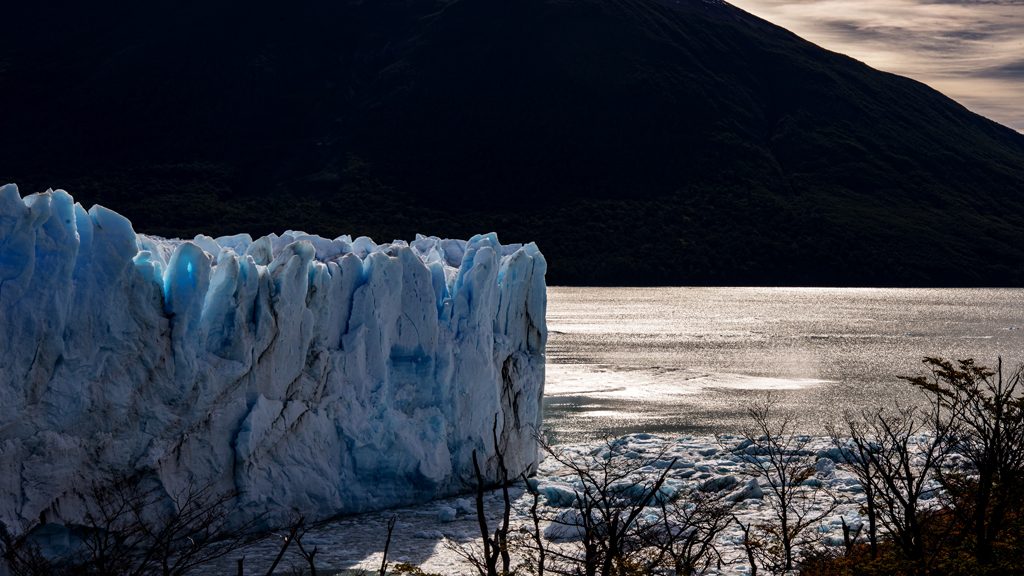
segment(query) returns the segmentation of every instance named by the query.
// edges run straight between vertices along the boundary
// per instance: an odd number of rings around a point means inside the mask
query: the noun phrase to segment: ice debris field
[[[303,542],[319,549],[318,561],[322,570],[361,569],[376,572],[381,562],[387,520],[393,517],[397,520],[388,556],[390,563],[405,562],[421,567],[427,572],[455,576],[471,576],[476,570],[453,550],[460,546],[479,546],[480,536],[472,496],[457,496],[399,509],[364,514],[333,521],[307,533]],[[637,481],[648,482],[670,466],[662,495],[671,498],[693,493],[706,494],[733,503],[729,513],[746,525],[771,524],[775,521],[772,494],[767,482],[750,476],[745,466],[752,457],[762,458],[741,436],[663,436],[641,433],[620,437],[611,442],[625,466],[639,466]],[[822,489],[806,509],[811,516],[833,509],[808,530],[806,539],[830,547],[843,546],[842,522],[856,528],[866,521],[861,516],[866,498],[856,475],[842,467],[845,458],[829,437],[809,437],[805,448],[813,457],[815,472],[805,483]],[[540,514],[547,545],[569,552],[579,543],[578,511],[575,496],[580,480],[576,473],[550,456],[541,461],[534,482],[541,495]],[[738,576],[750,573],[742,543],[743,535],[738,523],[730,521],[714,543],[722,555],[722,564],[712,563],[705,576]],[[513,489],[512,530],[521,540],[532,530],[531,497],[520,485]],[[246,565],[257,573],[264,573],[281,547],[280,540],[271,539],[246,552]],[[586,462],[591,455],[606,449],[599,443],[560,445],[555,449],[572,462]],[[502,513],[501,491],[489,491],[485,503],[490,523],[498,522]],[[290,554],[278,569],[281,574],[305,567],[303,558]],[[228,573],[235,566],[230,558],[201,572],[205,576]],[[660,523],[661,507],[653,503],[642,516],[641,522]],[[520,544],[513,552],[522,552]]]
[[[0,475],[0,521],[14,534],[38,524],[74,522],[90,486],[130,472],[151,475],[167,494],[181,493],[190,485],[237,493],[237,513],[243,517],[267,513],[268,524],[284,522],[297,510],[313,519],[422,501],[461,490],[470,476],[474,450],[485,458],[485,475],[496,477],[495,437],[513,474],[534,469],[539,455],[533,436],[540,423],[544,375],[546,262],[535,245],[502,245],[493,233],[461,241],[419,236],[414,241],[377,244],[365,237],[327,239],[295,231],[253,239],[246,235],[172,240],[136,234],[127,218],[97,205],[87,211],[62,190],[21,197],[15,185],[0,187]]]

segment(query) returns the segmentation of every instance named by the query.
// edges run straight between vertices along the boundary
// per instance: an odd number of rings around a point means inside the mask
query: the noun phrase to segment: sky
[[[911,77],[931,86],[976,112],[1024,133],[1024,0],[729,0],[731,4],[785,28],[829,50],[846,54],[879,69]]]

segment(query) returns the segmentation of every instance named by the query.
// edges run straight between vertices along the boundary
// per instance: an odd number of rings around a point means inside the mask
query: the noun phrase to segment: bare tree
[[[904,378],[913,385],[929,393],[937,407],[946,410],[957,434],[946,437],[952,451],[963,457],[968,463],[964,474],[942,473],[943,485],[956,500],[953,508],[973,531],[974,551],[977,561],[984,566],[993,562],[993,545],[1005,527],[1007,511],[1014,509],[1024,496],[1024,397],[1021,393],[1022,367],[1018,368],[1004,378],[1002,361],[999,357],[996,371],[976,364],[972,359],[960,360],[955,364],[947,360],[928,357],[923,360],[930,371],[930,375]]]
[[[732,510],[735,502],[725,493],[711,493],[699,490],[692,490],[671,500],[661,498],[660,503],[662,524],[658,530],[651,531],[648,542],[659,553],[656,564],[669,566],[677,576],[691,576],[703,573],[716,564],[721,564],[722,558],[716,543],[719,537],[733,521]]]
[[[750,572],[750,576],[757,576],[758,572],[760,552],[764,547],[763,543],[758,540],[754,534],[754,526],[750,523],[744,524],[737,516],[733,516],[733,519],[740,528],[743,536],[741,541],[747,560]]]
[[[928,573],[928,560],[925,543],[926,513],[921,504],[926,496],[931,496],[941,466],[951,447],[950,440],[956,436],[955,430],[937,403],[926,410],[915,407],[900,407],[888,410],[880,409],[864,414],[862,426],[852,426],[850,439],[856,447],[856,453],[867,460],[859,466],[871,470],[869,478],[878,518],[884,529],[894,540],[914,570],[920,573]]]
[[[814,453],[807,449],[810,437],[794,434],[795,422],[789,417],[776,418],[773,412],[776,403],[770,396],[752,405],[748,412],[754,426],[743,433],[745,458],[744,465],[746,472],[759,480],[766,487],[765,500],[770,504],[774,522],[755,526],[763,535],[758,539],[776,543],[778,547],[762,545],[755,547],[765,567],[773,572],[788,572],[794,569],[798,546],[809,544],[808,529],[833,513],[838,503],[834,497],[817,482],[810,481],[816,474]]]
[[[547,547],[545,543],[541,526],[543,521],[540,508],[541,496],[537,486],[523,474],[521,478],[531,498],[529,512],[531,524],[526,542],[520,541],[520,548],[530,555],[525,565],[535,576],[544,576],[547,562]]]
[[[845,517],[840,517],[843,536],[844,548],[844,554],[847,556],[851,556],[857,543],[864,526],[862,523],[857,525],[856,528],[851,527],[846,521]],[[873,548],[872,550],[873,558],[877,556],[877,550]]]
[[[848,412],[844,414],[845,429],[841,430],[832,425],[826,427],[833,443],[842,456],[840,466],[849,470],[856,476],[865,494],[865,503],[863,512],[867,518],[867,537],[871,559],[878,558],[878,502],[877,491],[879,486],[876,466],[871,459],[871,452],[877,444],[868,438],[864,429],[864,422],[869,420],[870,416],[863,413],[859,418]],[[847,537],[845,519],[844,521],[844,543]],[[853,545],[847,545],[847,551],[851,549]]]
[[[570,470],[576,479],[574,505],[575,513],[571,519],[563,522],[580,535],[580,551],[548,550],[549,556],[557,560],[557,565],[548,565],[547,570],[556,574],[574,574],[581,572],[586,576],[616,576],[627,574],[638,565],[643,565],[645,555],[652,550],[645,544],[650,541],[649,533],[659,526],[640,521],[640,516],[659,496],[666,479],[677,459],[672,459],[660,474],[652,476],[645,471],[650,461],[662,459],[663,452],[652,459],[632,459],[624,457],[623,444],[617,441],[606,441],[605,446],[583,458],[575,457],[542,442],[542,447],[548,455]]]
[[[94,484],[83,498],[86,508],[82,523],[76,527],[81,536],[81,549],[70,557],[46,558],[25,538],[4,537],[5,557],[12,572],[19,575],[96,573],[120,576],[140,576],[152,574],[180,576],[262,539],[262,535],[255,529],[260,520],[259,516],[243,523],[233,522],[229,509],[235,498],[234,493],[218,493],[210,486],[200,487],[190,484],[178,493],[168,494],[156,483],[141,475],[118,478],[107,484]]]
[[[448,542],[449,549],[461,556],[471,564],[481,576],[506,576],[511,574],[511,556],[509,546],[509,535],[512,506],[512,501],[509,489],[511,484],[510,479],[522,475],[511,476],[506,466],[503,450],[498,439],[497,428],[498,419],[496,414],[492,428],[492,439],[495,453],[494,458],[498,474],[498,484],[502,492],[503,504],[501,521],[492,533],[489,528],[484,500],[487,484],[483,475],[476,450],[472,454],[472,461],[474,470],[476,515],[482,540],[482,550],[478,550],[474,547]]]
[[[300,533],[304,533],[304,529],[305,521],[304,517],[300,515],[291,525],[287,534],[274,534],[281,539],[281,545],[266,574],[268,576],[272,576],[277,567],[285,555],[287,551],[298,538]]]
[[[0,556],[8,569],[13,576],[41,576],[54,573],[55,567],[52,562],[45,558],[38,547],[29,542],[26,534],[15,535],[10,532],[4,524],[0,522]]]
[[[383,551],[381,565],[378,576],[386,576],[388,565],[387,560],[394,529],[397,522],[397,516],[393,516],[388,519],[387,526],[387,532],[384,549]]]
[[[287,549],[290,544],[294,543],[295,548],[293,549],[303,560],[308,568],[310,576],[317,576],[318,573],[315,559],[319,551],[318,547],[307,548],[303,541],[307,533],[313,526],[305,522],[304,517],[300,516],[293,524],[288,536],[285,536],[282,545],[282,550]],[[297,570],[302,573],[301,569]],[[279,553],[279,557],[283,555]]]

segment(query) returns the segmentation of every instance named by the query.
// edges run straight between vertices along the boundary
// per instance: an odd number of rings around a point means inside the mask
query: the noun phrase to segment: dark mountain
[[[86,204],[101,203],[130,216],[139,231],[167,235],[305,230],[323,235],[368,234],[379,240],[410,237],[416,232],[453,236],[496,230],[504,241],[536,240],[550,261],[550,283],[651,284],[1024,285],[1024,136],[979,116],[926,86],[827,51],[723,2],[692,0],[332,0],[232,3],[157,0],[113,6],[40,1],[8,6],[0,46],[0,180],[18,182],[24,192],[62,186]]]

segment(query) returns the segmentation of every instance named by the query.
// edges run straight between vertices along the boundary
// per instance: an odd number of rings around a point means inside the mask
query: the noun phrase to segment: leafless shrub
[[[865,494],[865,503],[862,512],[867,518],[867,530],[866,537],[868,542],[870,559],[878,558],[878,542],[879,530],[878,513],[879,499],[876,492],[883,486],[878,481],[876,467],[871,458],[871,453],[876,445],[873,440],[866,437],[863,422],[869,418],[866,414],[859,418],[848,413],[844,415],[844,428],[839,428],[830,424],[827,429],[833,444],[841,456],[839,466],[848,470],[854,474]],[[848,552],[852,547],[863,528],[863,524],[849,543],[848,526],[843,519],[844,540]]]
[[[726,494],[693,490],[672,500],[662,499],[660,503],[662,525],[650,533],[648,542],[658,553],[656,565],[670,568],[678,576],[690,576],[703,573],[713,566],[721,566],[722,557],[718,547],[717,540],[733,521],[732,510],[735,502]]]
[[[387,530],[385,544],[383,551],[381,565],[378,576],[386,576],[388,565],[388,555],[392,539],[395,526],[397,522],[397,516],[393,516],[388,519],[387,526]]]
[[[121,576],[139,576],[151,574],[179,576],[246,547],[263,538],[255,529],[260,517],[240,525],[232,523],[229,512],[235,497],[233,493],[217,493],[211,486],[197,487],[191,483],[178,493],[166,495],[155,483],[149,483],[142,476],[121,477],[108,484],[94,484],[85,498],[86,510],[82,523],[71,528],[80,536],[81,544],[77,551],[66,557],[46,558],[27,536],[16,538],[4,533],[4,556],[12,573],[19,576],[89,574],[105,574]]]
[[[907,560],[927,571],[928,558],[925,547],[925,511],[922,504],[926,497],[934,496],[934,485],[943,462],[951,449],[951,440],[956,434],[955,429],[937,404],[925,410],[915,407],[886,410],[881,409],[863,415],[861,423],[848,424],[851,440],[856,447],[856,452],[862,459],[853,467],[863,469],[858,475],[868,476],[863,471],[869,470],[875,509],[884,531],[896,542]]]
[[[936,410],[945,410],[954,433],[947,434],[948,451],[960,455],[967,465],[962,474],[949,473],[948,469],[940,470],[943,486],[954,499],[950,507],[970,529],[974,540],[974,553],[979,564],[988,566],[993,560],[993,546],[1006,526],[1007,512],[1016,508],[1024,497],[1024,396],[1021,388],[1022,368],[1018,367],[1008,377],[1004,377],[1002,358],[998,359],[996,371],[980,366],[970,359],[953,362],[939,358],[928,358],[923,361],[930,371],[930,375],[905,378],[908,382],[930,394]]]
[[[771,573],[789,572],[794,569],[798,550],[813,543],[814,535],[808,529],[818,524],[833,513],[839,502],[815,478],[815,453],[807,449],[811,438],[795,433],[795,423],[790,417],[778,417],[774,414],[775,402],[770,396],[755,403],[748,411],[753,426],[742,434],[743,442],[732,450],[745,453],[744,470],[759,481],[765,488],[765,500],[770,506],[774,521],[755,525],[740,525],[745,535],[745,551]]]
[[[545,443],[541,445],[548,455],[570,470],[575,480],[572,518],[556,517],[550,519],[551,523],[562,524],[579,535],[579,546],[568,549],[548,548],[550,562],[546,569],[553,574],[576,574],[610,576],[639,573],[660,555],[658,550],[648,544],[654,540],[652,533],[658,529],[658,525],[641,521],[640,517],[649,506],[664,496],[662,488],[676,460],[672,459],[660,474],[653,476],[645,471],[651,461],[663,459],[664,453],[651,458],[625,458],[623,444],[617,441],[607,441],[604,446],[583,458],[574,457]]]
[[[484,498],[487,486],[479,463],[477,451],[473,450],[472,457],[474,473],[475,500],[477,520],[483,544],[480,549],[472,545],[467,545],[446,541],[449,549],[466,560],[481,576],[506,576],[512,573],[509,535],[512,507],[512,499],[509,491],[511,480],[522,475],[510,476],[500,444],[498,440],[496,414],[492,428],[492,439],[495,453],[494,457],[498,470],[498,484],[502,492],[503,504],[501,520],[493,532],[490,531],[484,503]]]

